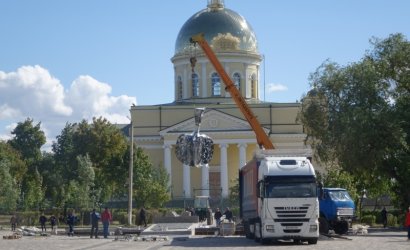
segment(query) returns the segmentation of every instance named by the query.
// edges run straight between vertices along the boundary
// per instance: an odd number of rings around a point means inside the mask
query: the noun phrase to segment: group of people
[[[46,222],[49,220],[50,221],[51,229],[53,232],[56,228],[57,224],[57,219],[53,214],[48,220],[47,218],[43,213],[39,218],[39,224],[40,222],[42,232],[46,232],[47,230],[46,226]]]
[[[214,214],[215,222],[216,220],[216,225],[220,225],[221,223],[222,216],[225,216],[225,219],[229,221],[230,222],[232,222],[233,218],[233,214],[229,207],[228,206],[225,210],[225,211],[222,215],[222,213],[219,208],[217,208]]]
[[[41,227],[42,232],[46,232],[47,230],[47,229],[46,225],[47,221],[50,221],[51,229],[53,232],[56,228],[57,224],[57,218],[53,215],[48,219],[47,218],[43,213],[39,218],[39,222]],[[10,219],[11,229],[13,232],[14,230],[15,232],[16,228],[18,221],[17,217],[14,213]]]
[[[106,207],[101,215],[94,209],[93,210],[90,216],[91,225],[91,229],[90,238],[94,238],[92,237],[99,238],[98,234],[99,226],[99,222],[101,219],[103,226],[103,234],[104,238],[108,238],[109,232],[109,226],[112,221],[112,215],[108,208]]]
[[[94,208],[90,214],[90,223],[91,225],[90,238],[99,238],[98,234],[99,232],[99,223],[101,219],[101,221],[103,225],[103,234],[104,238],[108,238],[109,232],[109,226],[112,221],[112,215],[107,206],[101,214],[96,211]],[[69,227],[68,237],[69,236],[73,236],[74,234],[74,226],[77,219],[75,215],[71,212],[68,215],[67,220],[66,222]]]

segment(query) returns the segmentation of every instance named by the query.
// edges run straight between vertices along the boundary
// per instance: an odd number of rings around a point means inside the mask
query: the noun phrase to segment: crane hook
[[[192,73],[196,72],[194,70],[197,60],[195,56],[191,56],[193,57],[190,57],[191,69],[192,67]]]

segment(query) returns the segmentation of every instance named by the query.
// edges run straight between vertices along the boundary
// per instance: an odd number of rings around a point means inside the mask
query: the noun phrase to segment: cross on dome
[[[223,9],[224,7],[224,1],[222,0],[208,0],[208,8],[213,9]]]

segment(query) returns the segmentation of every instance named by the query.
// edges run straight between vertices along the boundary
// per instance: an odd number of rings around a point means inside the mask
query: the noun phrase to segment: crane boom
[[[213,51],[205,39],[203,33],[201,33],[191,37],[191,42],[199,44],[202,49],[218,73],[221,77],[226,87],[225,90],[227,90],[245,117],[252,128],[256,135],[257,142],[260,148],[269,149],[274,149],[274,147],[268,136],[266,134],[256,117],[243,97],[239,91],[235,86],[233,82],[226,72]]]

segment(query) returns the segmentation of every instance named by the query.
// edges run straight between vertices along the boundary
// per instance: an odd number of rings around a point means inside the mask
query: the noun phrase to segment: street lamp
[[[132,225],[132,207],[133,189],[133,145],[133,128],[132,117],[130,120],[130,144],[131,142],[130,149],[130,155],[129,174],[129,180],[128,201],[128,224],[131,225]]]

